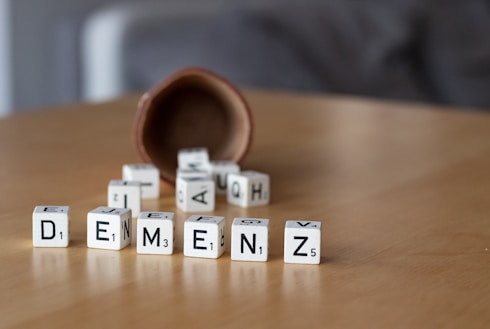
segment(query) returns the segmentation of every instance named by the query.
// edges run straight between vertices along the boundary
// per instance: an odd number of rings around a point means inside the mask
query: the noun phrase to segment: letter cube
[[[288,220],[285,225],[284,242],[284,262],[287,263],[312,264],[320,264],[321,239],[321,221],[310,221]]]
[[[208,169],[215,183],[216,194],[226,194],[227,190],[227,178],[228,174],[232,173],[237,174],[240,172],[240,167],[235,162],[229,161],[211,161]]]
[[[33,212],[32,221],[33,247],[67,247],[69,244],[69,206],[36,206]]]
[[[188,148],[184,149],[180,149],[178,153],[178,168],[183,169],[192,169],[196,170],[206,168],[209,164],[209,159],[208,150],[205,148]]]
[[[210,176],[208,172],[203,170],[185,169],[180,169],[178,168],[176,172],[176,177],[179,178],[210,178]]]
[[[111,180],[108,186],[108,207],[123,208],[129,208],[132,210],[132,214],[135,218],[140,212],[141,206],[141,183],[133,181]]]
[[[155,199],[159,198],[160,194],[160,173],[157,167],[151,164],[127,164],[123,166],[123,173],[122,177],[124,181],[135,181],[141,183],[141,199]]]
[[[240,206],[244,208],[254,206],[264,205],[269,203],[270,193],[270,182],[269,175],[254,171],[243,171],[238,174],[228,173],[227,188],[227,199],[228,203]]]
[[[91,248],[119,250],[127,246],[131,241],[131,210],[127,208],[99,207],[87,213],[87,246]]]
[[[174,242],[174,213],[170,212],[143,212],[139,214],[137,221],[137,253],[144,254],[158,254],[169,255],[173,254]]]
[[[203,216],[195,215],[188,218],[184,223],[184,255],[192,257],[213,258],[219,258],[223,253],[225,249],[225,221],[224,217],[216,216]]]
[[[248,261],[267,261],[268,257],[268,236],[269,220],[260,218],[235,218],[232,224],[231,245],[231,260]]]
[[[215,206],[215,189],[214,182],[209,178],[178,178],[176,184],[176,204],[178,208],[185,212],[200,212],[213,211]]]

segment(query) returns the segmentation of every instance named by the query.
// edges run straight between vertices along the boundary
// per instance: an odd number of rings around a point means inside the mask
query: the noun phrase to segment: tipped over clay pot
[[[139,102],[135,121],[133,134],[136,150],[144,162],[152,163],[159,168],[162,179],[171,183],[175,182],[178,149],[204,146],[208,149],[211,160],[228,160],[239,162],[244,158],[250,146],[252,140],[253,124],[250,110],[245,100],[237,89],[230,82],[210,71],[199,68],[188,68],[176,72],[144,94]]]

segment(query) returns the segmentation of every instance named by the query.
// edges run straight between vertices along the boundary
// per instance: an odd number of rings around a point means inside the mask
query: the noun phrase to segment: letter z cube
[[[32,216],[32,223],[33,245],[35,247],[67,247],[69,244],[69,206],[36,206]]]
[[[284,246],[284,262],[287,263],[312,264],[320,264],[321,237],[321,221],[310,221],[288,220],[285,225]]]

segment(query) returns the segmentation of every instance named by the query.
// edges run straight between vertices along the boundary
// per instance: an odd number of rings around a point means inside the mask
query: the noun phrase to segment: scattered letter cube
[[[143,212],[139,214],[137,221],[137,253],[144,254],[159,254],[170,255],[173,253],[174,241],[174,213],[168,212]]]
[[[268,229],[269,221],[268,219],[254,218],[235,218],[232,225],[231,242],[231,260],[248,261],[267,261],[268,255]]]
[[[284,262],[287,263],[314,264],[320,264],[321,239],[321,222],[317,221],[310,221],[288,220],[285,225],[284,244]]]
[[[151,164],[127,164],[123,166],[123,175],[122,177],[124,181],[136,181],[141,183],[141,195],[142,199],[155,199],[159,198],[160,194],[160,174],[158,168]]]
[[[210,176],[208,172],[203,170],[185,169],[180,169],[178,168],[176,172],[176,177],[179,178],[210,178]]]
[[[188,218],[184,223],[184,255],[192,257],[213,258],[217,258],[221,256],[225,249],[225,221],[224,217],[216,216],[203,216],[195,215]]]
[[[32,218],[33,247],[67,247],[69,244],[69,206],[37,206],[34,210]]]
[[[141,206],[141,183],[133,181],[111,180],[108,186],[108,207],[123,208],[129,208],[132,210],[132,214],[135,218],[140,212]]]
[[[240,172],[240,167],[235,162],[229,161],[211,161],[209,167],[209,171],[212,177],[215,182],[216,194],[226,194],[227,190],[227,178],[228,174],[232,173],[237,174]]]
[[[253,171],[243,171],[238,174],[228,173],[227,188],[227,199],[228,203],[240,206],[245,208],[248,207],[268,204],[270,196],[270,184],[269,175]]]
[[[209,178],[178,178],[176,184],[176,204],[178,208],[185,212],[202,212],[213,211],[215,206],[215,189],[214,182]]]
[[[179,150],[178,155],[178,168],[183,169],[192,169],[196,170],[201,169],[205,169],[209,164],[209,159],[208,150],[205,148],[188,148]]]
[[[131,240],[131,210],[127,208],[98,207],[87,214],[87,247],[92,248],[119,250],[127,246]]]

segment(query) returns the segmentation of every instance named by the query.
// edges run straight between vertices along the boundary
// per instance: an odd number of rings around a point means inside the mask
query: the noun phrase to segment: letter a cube
[[[157,167],[151,164],[127,164],[123,166],[123,177],[122,175],[124,181],[136,181],[141,183],[141,199],[155,199],[159,198],[160,194],[160,173]]]
[[[215,186],[213,181],[209,178],[177,178],[176,187],[176,204],[178,208],[185,212],[202,212],[213,211],[215,207]]]
[[[203,216],[195,215],[188,218],[184,223],[184,256],[207,258],[219,258],[223,253],[225,249],[225,221],[224,217],[216,216]]]
[[[268,257],[268,230],[269,220],[260,218],[235,218],[232,225],[231,244],[231,260],[248,261],[267,261]]]
[[[284,262],[287,263],[312,264],[320,264],[321,239],[321,221],[310,221],[288,220],[285,225],[284,244]]]
[[[141,183],[134,181],[112,180],[108,186],[108,207],[123,208],[129,208],[132,210],[132,214],[135,218],[140,213],[141,205]]]
[[[269,175],[254,171],[243,171],[238,174],[228,173],[227,190],[227,199],[228,203],[240,206],[244,208],[254,206],[264,205],[269,203],[270,193],[270,182]]]
[[[119,250],[127,246],[131,241],[131,210],[127,208],[98,207],[87,214],[87,246],[91,248]]]
[[[227,190],[227,178],[228,174],[232,173],[237,174],[240,172],[240,167],[235,162],[229,161],[211,161],[208,169],[215,183],[216,194],[226,194]]]
[[[33,247],[67,247],[69,244],[69,206],[36,206],[33,212],[32,221]]]
[[[170,212],[143,212],[139,214],[137,221],[137,253],[144,254],[155,254],[170,255],[173,253],[174,243],[174,213]]]

